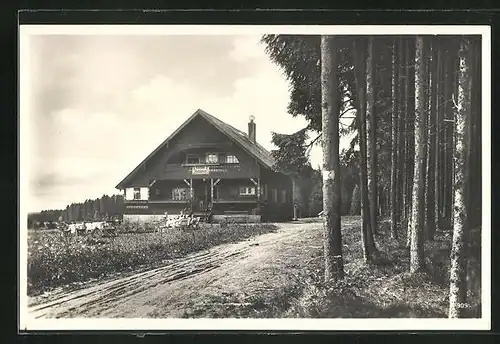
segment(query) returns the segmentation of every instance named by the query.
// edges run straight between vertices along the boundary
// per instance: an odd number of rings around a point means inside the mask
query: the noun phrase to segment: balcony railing
[[[159,179],[179,179],[192,177],[204,177],[223,178],[227,177],[234,178],[246,178],[256,175],[257,171],[253,166],[244,168],[238,163],[234,164],[220,163],[214,164],[209,163],[197,164],[182,164],[167,164],[165,167],[164,174]]]
[[[182,200],[177,200],[166,198],[154,198],[149,200],[149,203],[156,204],[154,203],[161,204],[186,204],[190,202],[192,200],[188,199]]]
[[[179,164],[183,167],[196,167],[215,166],[237,166],[239,165],[239,161],[238,163],[225,163],[219,162],[215,163],[207,162],[202,162],[198,163],[185,163]],[[171,164],[174,165],[179,165],[177,164]],[[169,164],[167,164],[167,168]]]
[[[239,203],[257,203],[257,196],[248,196],[250,197],[232,198],[214,199],[213,202],[214,204],[218,203],[222,204]],[[176,200],[169,198],[153,198],[148,201],[142,201],[142,204],[146,203],[155,204],[189,204],[192,199]],[[131,201],[127,201],[127,203],[135,203],[140,204],[137,202]]]

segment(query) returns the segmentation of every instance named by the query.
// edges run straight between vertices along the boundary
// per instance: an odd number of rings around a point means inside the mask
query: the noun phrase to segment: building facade
[[[218,119],[202,110],[197,110],[171,135],[115,187],[124,192],[124,221],[144,221],[187,212],[195,216],[209,214],[214,222],[227,219],[255,222],[264,221],[283,221],[292,219],[293,214],[292,195],[292,182],[289,176],[273,170],[274,161],[270,153],[256,142],[256,125],[252,117],[249,122],[247,134]]]

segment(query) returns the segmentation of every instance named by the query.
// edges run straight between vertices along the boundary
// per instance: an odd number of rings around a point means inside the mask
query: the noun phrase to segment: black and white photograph
[[[19,289],[20,330],[462,330],[488,330],[491,325],[491,190],[491,40],[489,26],[407,26],[51,25],[19,25],[19,152],[20,156]]]

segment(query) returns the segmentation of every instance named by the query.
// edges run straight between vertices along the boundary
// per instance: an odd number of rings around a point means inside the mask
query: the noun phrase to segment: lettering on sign
[[[216,166],[197,166],[191,168],[191,171],[193,175],[207,175],[211,173],[223,173],[228,171],[226,167]]]
[[[204,167],[192,167],[192,174],[195,175],[205,175],[209,174],[210,170],[208,166]]]
[[[210,172],[227,172],[227,169],[223,167],[211,167],[210,170]]]

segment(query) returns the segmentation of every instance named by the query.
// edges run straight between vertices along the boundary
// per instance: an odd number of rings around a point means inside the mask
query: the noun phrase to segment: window
[[[226,154],[224,153],[220,153],[219,156],[219,163],[225,163],[226,161]]]
[[[186,159],[186,163],[189,164],[199,164],[200,162],[199,156],[193,155],[187,155]]]
[[[176,188],[172,189],[172,200],[188,200],[189,189],[187,188]]]
[[[268,188],[267,184],[264,184],[261,188],[262,195],[264,200],[267,200],[268,195],[267,188]]]
[[[274,202],[278,202],[278,189],[274,188],[273,191],[273,200]]]
[[[236,156],[232,155],[227,155],[226,159],[226,163],[231,164],[239,163],[239,161]]]
[[[160,189],[156,188],[155,190],[155,194],[156,196],[160,196],[161,194],[161,193]]]
[[[239,193],[241,194],[239,195],[255,195],[255,187],[240,187]]]
[[[208,153],[206,156],[206,162],[209,163],[217,163],[218,161],[218,155],[214,153]]]
[[[286,193],[286,189],[282,189],[281,192],[281,201],[282,203],[286,203],[287,202]]]
[[[141,198],[141,192],[140,188],[134,188],[133,193],[133,199],[136,200],[140,200]]]

